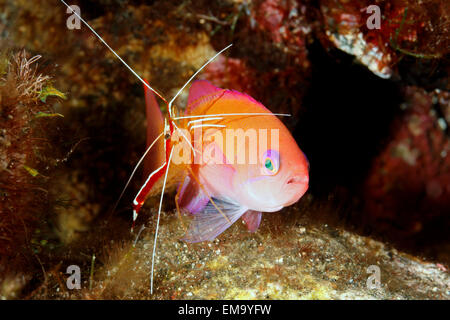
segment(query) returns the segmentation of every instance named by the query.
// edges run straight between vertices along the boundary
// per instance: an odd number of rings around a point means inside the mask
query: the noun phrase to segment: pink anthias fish
[[[249,96],[235,91],[218,88],[205,81],[198,81],[192,84],[184,117],[173,117],[172,104],[184,88],[205,66],[230,47],[230,45],[220,51],[197,71],[169,102],[140,77],[101,37],[86,21],[63,0],[60,1],[93,32],[96,37],[144,84],[146,92],[148,148],[131,175],[114,207],[114,211],[136,170],[149,151],[154,147],[151,157],[145,161],[145,171],[149,174],[133,202],[133,225],[146,198],[158,182],[163,181],[153,248],[150,290],[153,294],[153,274],[160,214],[169,168],[177,169],[175,175],[181,172],[182,180],[179,186],[176,198],[177,207],[191,214],[193,218],[183,239],[187,242],[197,242],[214,239],[241,217],[250,231],[256,231],[260,224],[262,212],[275,212],[298,201],[308,188],[309,176],[309,166],[306,158],[287,129],[277,117],[261,104]],[[208,139],[220,133],[223,139],[229,129],[252,130],[257,133],[256,150],[248,146],[245,141],[224,149],[225,144],[218,139]],[[188,150],[186,143],[196,152],[201,154],[203,162],[190,161],[183,164],[174,164],[170,167],[175,147],[179,144]],[[207,132],[200,134],[201,140],[194,135],[193,143],[184,135],[180,142],[175,141],[174,134],[187,130],[188,137],[194,126],[202,130],[208,128]],[[163,100],[167,105],[168,117],[164,120],[154,94]],[[243,153],[255,156],[259,161],[238,162],[236,158]],[[267,138],[260,130],[270,130],[272,143],[272,134],[276,135],[275,144],[263,144]]]
[[[203,156],[201,163],[192,162],[178,165],[172,161],[171,165],[180,168],[184,179],[179,185],[176,199],[179,209],[192,215],[192,219],[183,240],[189,242],[212,241],[241,217],[251,232],[256,231],[260,224],[262,212],[275,212],[298,201],[308,189],[309,175],[309,165],[307,159],[288,130],[280,120],[264,106],[248,95],[235,91],[218,88],[206,81],[199,80],[193,83],[189,91],[188,104],[184,117],[178,117],[178,129],[185,129],[187,133],[179,143],[186,143],[186,137],[195,127],[202,130],[201,141],[197,137],[192,140],[191,147]],[[148,128],[147,135],[148,143],[153,142],[163,125],[159,107],[151,91],[145,87],[146,93]],[[257,148],[250,149],[250,144],[237,141],[231,149],[226,147],[227,130],[231,130],[257,133]],[[164,161],[164,145],[161,143],[146,164],[146,168],[155,168]],[[259,143],[263,140],[268,140],[269,134],[266,136],[261,133],[270,132],[271,142],[274,137],[277,143]],[[239,162],[240,151],[248,155],[244,163]],[[256,152],[257,161],[250,161],[250,152]],[[218,135],[225,140],[212,139]]]

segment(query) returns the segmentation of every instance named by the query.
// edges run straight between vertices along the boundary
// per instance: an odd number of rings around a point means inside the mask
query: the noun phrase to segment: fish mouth
[[[289,177],[286,181],[286,185],[292,186],[295,185],[301,185],[308,184],[309,180],[307,176],[303,175],[297,175]]]

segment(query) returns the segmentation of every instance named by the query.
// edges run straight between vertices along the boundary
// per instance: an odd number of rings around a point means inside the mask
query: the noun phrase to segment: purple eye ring
[[[265,175],[274,175],[278,172],[280,164],[280,160],[279,153],[275,150],[270,149],[266,151],[263,153],[261,161],[262,165],[262,173]]]

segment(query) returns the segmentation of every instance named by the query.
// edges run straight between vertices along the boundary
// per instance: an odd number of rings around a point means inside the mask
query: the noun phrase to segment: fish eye
[[[272,161],[270,158],[266,158],[265,163],[266,170],[267,169],[271,171],[275,170],[274,169]]]
[[[274,175],[278,172],[279,168],[279,153],[274,150],[267,150],[263,155],[262,160],[263,168],[262,172],[266,175]]]

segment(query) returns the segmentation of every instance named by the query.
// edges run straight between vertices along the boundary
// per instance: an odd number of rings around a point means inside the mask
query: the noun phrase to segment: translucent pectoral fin
[[[219,235],[232,225],[236,221],[247,211],[247,208],[243,208],[236,204],[222,199],[213,198],[212,200],[214,204],[210,201],[203,210],[195,214],[185,235],[181,240],[192,243],[204,241],[212,241]]]

